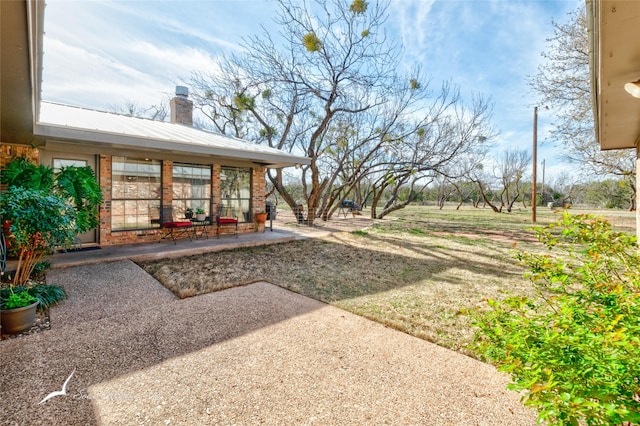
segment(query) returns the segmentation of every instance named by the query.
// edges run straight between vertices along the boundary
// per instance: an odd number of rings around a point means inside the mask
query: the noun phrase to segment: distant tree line
[[[629,209],[630,201],[634,192],[628,185],[626,179],[609,179],[601,181],[595,181],[588,183],[579,183],[568,185],[563,182],[557,182],[545,185],[544,192],[537,192],[537,205],[544,206],[562,207],[577,205],[595,208],[620,209]],[[499,211],[510,211],[500,198],[503,189],[498,187],[491,188],[485,192],[490,203],[485,202],[476,185],[470,181],[463,181],[455,183],[441,182],[441,184],[426,189],[415,197],[417,202],[433,204],[443,208],[446,203],[450,204],[454,203],[458,208],[463,205],[472,205],[479,208],[497,206]],[[515,208],[531,208],[531,180],[522,182],[521,194],[516,201]],[[456,187],[467,188],[464,192],[457,191]]]

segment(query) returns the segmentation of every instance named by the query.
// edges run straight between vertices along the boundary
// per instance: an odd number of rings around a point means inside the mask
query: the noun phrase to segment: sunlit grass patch
[[[497,214],[488,209],[441,210],[431,207],[412,206],[394,213],[395,219],[379,221],[365,230],[337,233],[325,238],[301,240],[277,245],[234,250],[148,263],[141,265],[181,298],[262,280],[358,314],[391,327],[449,348],[473,355],[469,348],[473,332],[466,310],[483,305],[488,298],[502,298],[508,292],[515,294],[528,294],[534,290],[522,276],[524,269],[513,260],[514,246],[547,250],[534,239],[528,212],[522,211],[511,214]],[[551,212],[540,212],[540,223],[555,221],[558,217]]]

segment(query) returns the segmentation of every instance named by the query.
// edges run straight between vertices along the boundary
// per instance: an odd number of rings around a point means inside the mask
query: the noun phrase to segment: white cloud
[[[276,34],[273,22],[276,4],[266,0],[166,1],[88,1],[48,0],[45,15],[43,98],[51,100],[103,109],[131,100],[141,105],[155,104],[172,93],[174,84],[183,84],[192,71],[213,69],[217,55],[239,51],[243,37],[260,33],[263,24]],[[533,108],[526,80],[529,75],[535,74],[546,39],[552,33],[551,18],[563,21],[566,13],[579,5],[582,0],[519,1],[485,0],[472,1],[394,0],[389,4],[388,37],[402,40],[407,64],[419,63],[424,72],[433,77],[432,84],[436,89],[442,80],[450,80],[461,88],[462,96],[468,100],[473,92],[491,96],[495,104],[493,121],[502,132],[497,150],[517,143],[530,148]],[[540,115],[539,139],[545,141],[550,118]],[[545,143],[541,150],[547,158],[554,157],[552,143]]]
[[[55,3],[56,9],[48,8],[45,24],[43,99],[76,104],[81,106],[105,109],[131,100],[141,105],[155,104],[173,93],[174,84],[183,84],[183,78],[188,77],[192,71],[205,70],[215,64],[212,54],[200,48],[184,43],[187,39],[175,36],[174,30],[181,25],[170,26],[175,37],[164,40],[169,27],[169,22],[150,13],[143,22],[140,11],[134,13],[122,4],[62,2]],[[165,32],[145,32],[141,29],[147,27],[149,22],[164,28]],[[70,5],[77,6],[72,16]],[[138,25],[129,25],[132,18]]]

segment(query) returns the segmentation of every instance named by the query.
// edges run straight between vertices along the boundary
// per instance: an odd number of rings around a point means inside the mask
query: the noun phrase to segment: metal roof
[[[0,38],[1,42],[0,81],[1,102],[0,109],[0,140],[4,143],[24,145],[41,146],[44,138],[48,142],[82,145],[82,150],[92,149],[97,153],[107,150],[162,151],[167,156],[201,156],[245,162],[251,162],[273,168],[310,164],[310,158],[290,154],[279,150],[195,128],[125,116],[116,114],[41,101],[40,92],[42,45],[45,2],[41,0],[7,1],[0,0]]]
[[[40,115],[34,127],[34,135],[97,146],[147,150],[152,149],[196,155],[203,155],[240,160],[251,161],[268,167],[277,168],[298,165],[309,165],[310,159],[306,157],[293,155],[277,149],[193,127],[83,108],[42,101],[40,107]]]

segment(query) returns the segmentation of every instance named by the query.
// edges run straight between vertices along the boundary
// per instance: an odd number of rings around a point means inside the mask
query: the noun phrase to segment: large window
[[[221,199],[221,205],[223,208],[224,215],[230,215],[237,216],[240,221],[248,222],[252,220],[251,213],[251,168],[240,168],[222,167],[220,177]]]
[[[180,218],[184,218],[186,209],[191,208],[195,214],[197,209],[203,209],[207,217],[211,216],[210,208],[211,204],[211,166],[184,164],[175,163],[173,167],[173,211],[174,217]]]
[[[161,162],[156,160],[126,158],[113,156],[112,161],[112,193],[111,216],[111,227],[113,231],[124,230],[156,228],[160,226],[161,184]]]

